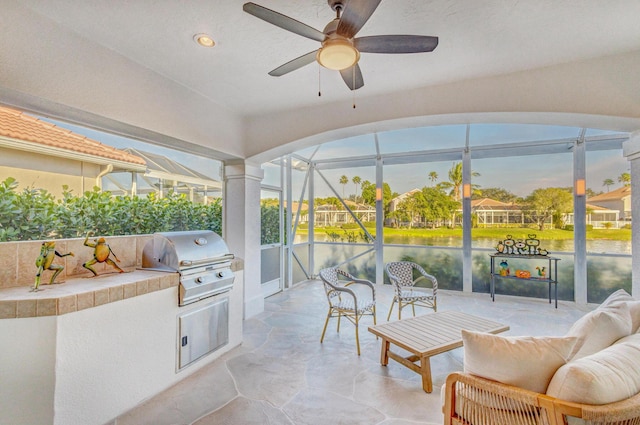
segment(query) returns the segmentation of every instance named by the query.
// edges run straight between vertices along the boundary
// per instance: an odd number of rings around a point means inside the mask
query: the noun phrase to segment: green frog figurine
[[[49,284],[54,284],[57,276],[64,270],[64,266],[52,263],[56,257],[74,256],[73,251],[65,254],[60,254],[55,248],[55,241],[47,241],[42,243],[40,253],[36,260],[35,264],[38,269],[37,272],[34,286],[30,292],[38,292],[41,281],[41,275],[44,270],[52,270],[54,273],[51,278]]]
[[[92,242],[88,241],[90,233],[85,237],[84,245],[88,247],[94,248],[93,258],[81,265],[92,272],[94,277],[99,274],[93,269],[92,265],[105,262],[115,268],[120,273],[125,273],[113,260],[108,257],[112,254],[116,261],[120,262],[120,261],[107,243],[104,237],[100,237]]]

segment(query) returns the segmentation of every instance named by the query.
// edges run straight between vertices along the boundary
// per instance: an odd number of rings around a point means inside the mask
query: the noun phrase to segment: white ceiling
[[[404,55],[362,54],[360,61],[365,85],[355,93],[358,110],[351,110],[352,95],[337,72],[319,68],[315,63],[278,78],[266,73],[288,61],[318,48],[320,44],[269,24],[242,11],[243,0],[0,0],[0,102],[48,115],[187,150],[211,149],[221,158],[243,158],[283,154],[299,141],[306,146],[334,137],[352,135],[374,122],[383,127],[386,121],[457,114],[470,123],[467,113],[541,112],[609,116],[635,120],[623,130],[635,129],[640,117],[640,90],[634,68],[640,61],[640,0],[384,0],[358,35],[411,34],[439,36],[439,44],[434,52]],[[335,16],[325,0],[255,0],[259,4],[321,30]],[[192,39],[195,33],[209,33],[218,44],[212,50],[199,47]],[[615,94],[615,104],[599,106],[611,93]],[[573,119],[570,125],[584,125],[582,119]],[[319,75],[323,97],[318,97]],[[592,98],[578,99],[587,91]],[[519,102],[527,95],[529,104]]]
[[[256,115],[264,111],[283,110],[314,104],[352,98],[337,72],[321,69],[322,98],[318,99],[318,65],[313,64],[282,77],[271,77],[266,74],[281,64],[319,47],[317,43],[264,22],[242,11],[243,0],[137,0],[133,1],[81,0],[20,0],[23,5],[94,43],[114,51],[192,90],[240,115]],[[560,63],[640,49],[640,1],[636,0],[385,0],[358,35],[399,34],[436,35],[441,41],[433,53],[402,55],[362,54],[361,61],[365,86],[356,93],[358,97],[381,94],[423,86],[535,68]],[[280,12],[320,30],[335,16],[325,0],[256,0],[258,4]],[[191,36],[201,32],[209,33],[218,44],[212,49],[204,49],[194,43]]]

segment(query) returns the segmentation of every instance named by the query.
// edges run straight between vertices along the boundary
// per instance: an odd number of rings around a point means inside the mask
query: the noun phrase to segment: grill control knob
[[[203,283],[203,278],[201,277],[197,277],[195,280],[196,283],[199,284]]]

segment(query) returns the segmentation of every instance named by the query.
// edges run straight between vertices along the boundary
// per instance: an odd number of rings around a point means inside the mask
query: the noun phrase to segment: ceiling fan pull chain
[[[322,67],[318,66],[318,96],[321,97],[321,68]]]

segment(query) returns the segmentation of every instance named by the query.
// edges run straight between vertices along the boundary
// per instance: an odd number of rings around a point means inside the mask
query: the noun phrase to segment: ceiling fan
[[[274,25],[307,38],[320,42],[322,46],[318,49],[303,55],[284,64],[268,73],[272,76],[281,76],[298,69],[315,61],[325,68],[339,71],[344,81],[350,90],[356,90],[365,85],[358,62],[361,53],[389,53],[393,54],[431,52],[438,46],[438,37],[414,35],[387,35],[369,36],[354,38],[380,4],[381,0],[328,0],[328,4],[336,13],[336,18],[327,24],[322,32],[292,18],[251,2],[243,4],[244,11]]]

